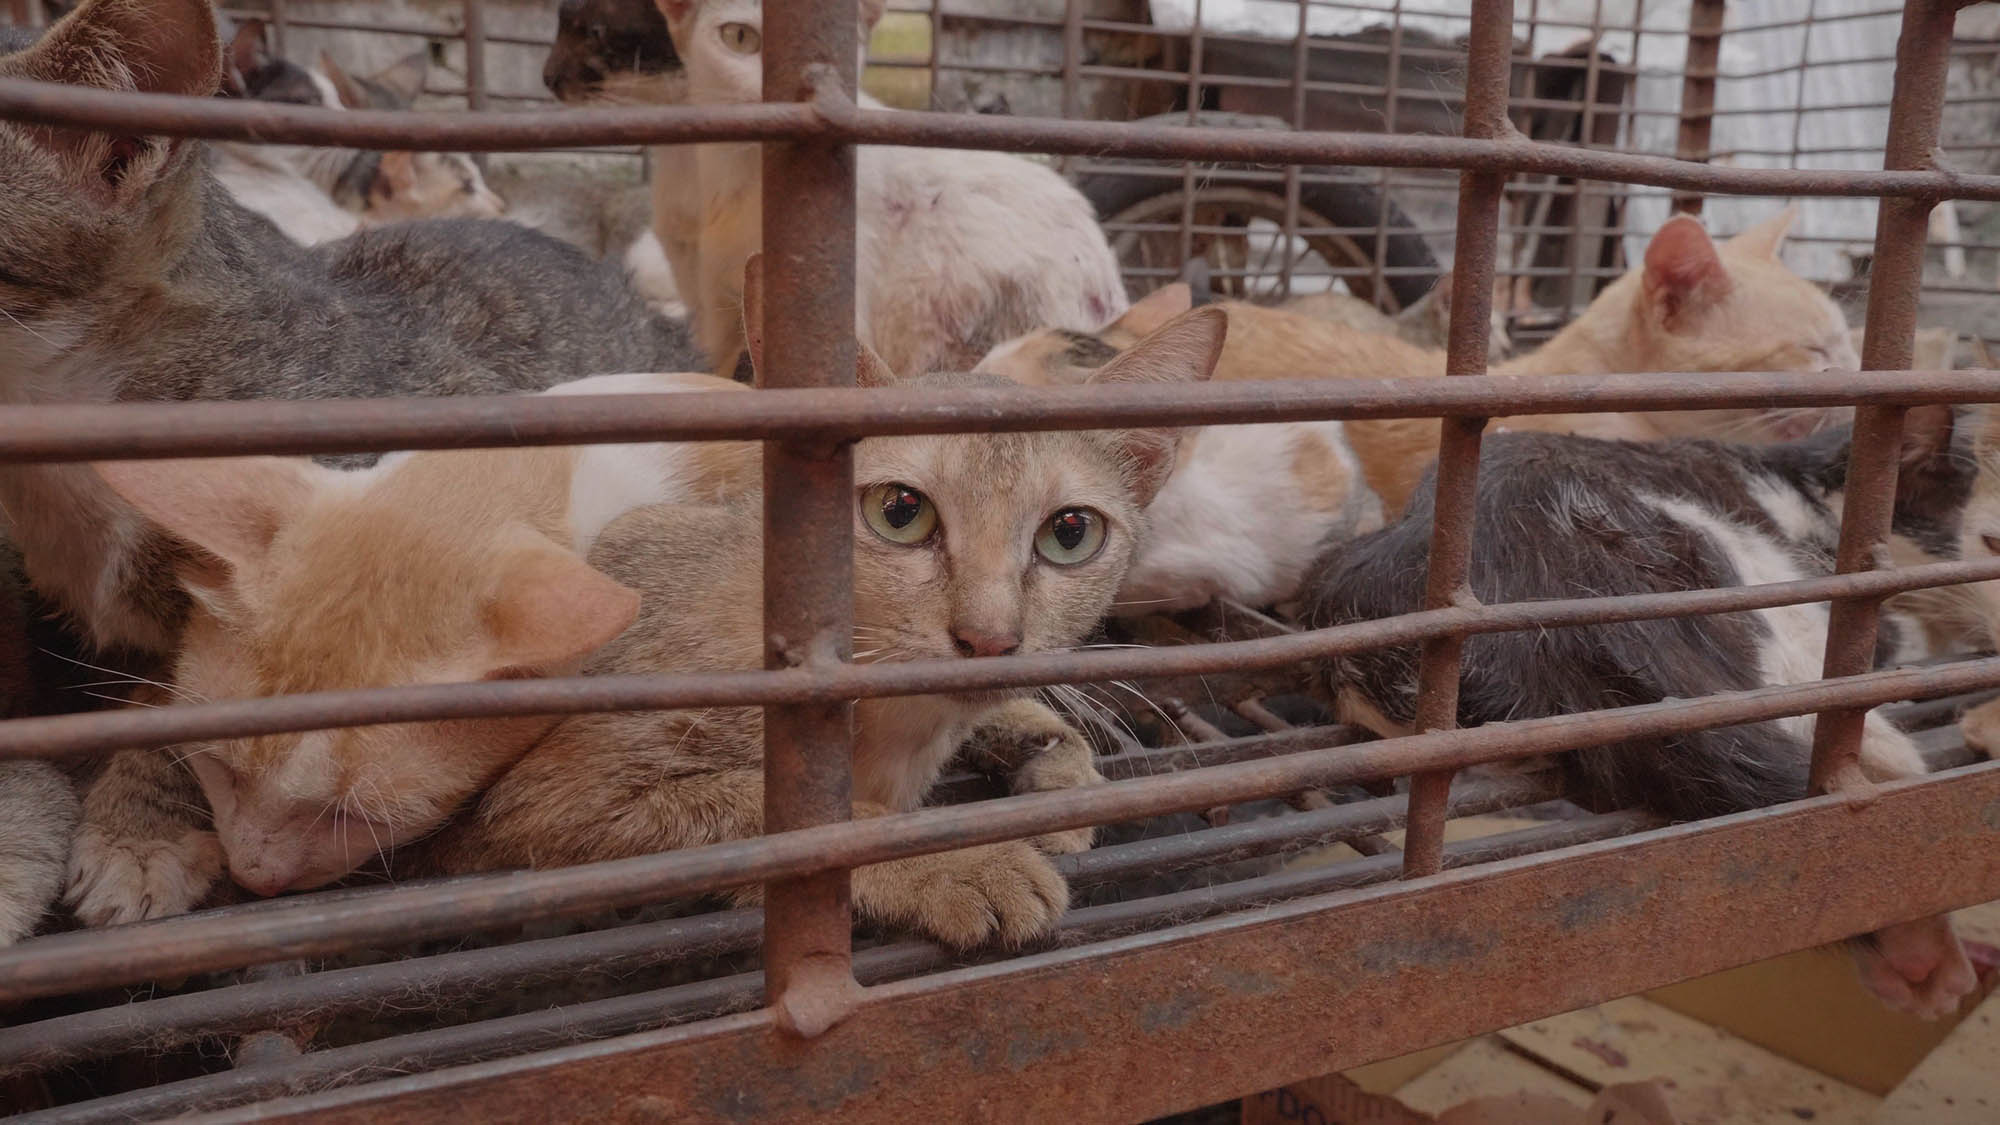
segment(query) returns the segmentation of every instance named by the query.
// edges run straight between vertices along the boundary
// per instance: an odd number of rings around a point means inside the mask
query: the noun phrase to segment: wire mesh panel
[[[1994,268],[1977,237],[2000,177],[1931,165],[1932,149],[1975,154],[1987,32],[1954,4],[1645,2],[1431,4],[1080,0],[992,9],[967,1],[886,12],[858,75],[850,5],[814,0],[766,4],[763,105],[552,108],[538,86],[552,11],[543,4],[271,4],[228,14],[266,18],[286,54],[346,51],[367,71],[420,47],[434,65],[416,112],[398,114],[121,95],[0,79],[0,117],[46,125],[359,148],[558,153],[628,178],[638,145],[762,141],[769,339],[756,393],[403,401],[0,405],[0,464],[640,441],[763,441],[763,669],[408,686],[14,719],[0,725],[0,756],[62,758],[228,737],[442,719],[721,707],[763,708],[762,836],[590,864],[250,900],[133,926],[49,934],[0,951],[0,1091],[53,1120],[122,1120],[226,1109],[238,1118],[432,1116],[725,1119],[947,1112],[1004,1119],[1129,1120],[1194,1106],[2000,895],[1991,849],[2000,774],[1968,748],[1953,719],[2000,688],[2000,657],[1875,667],[1877,611],[1889,597],[2000,577],[1991,557],[1881,568],[1910,408],[2000,398],[1993,373],[1919,355],[1916,327]],[[1086,650],[873,664],[853,660],[852,443],[861,436],[1441,417],[1423,604],[1411,613],[1314,630],[1224,599],[1199,612],[1116,621]],[[857,145],[986,148],[1051,155],[1095,203],[1134,295],[1192,275],[1224,294],[1266,304],[1343,292],[1398,313],[1432,297],[1445,377],[1148,387],[857,389],[853,240]],[[1467,583],[1486,418],[1572,413],[1832,405],[1857,408],[1832,574],[1719,589],[1480,606]],[[1700,209],[1726,231],[1774,202],[1806,199],[1794,265],[1865,305],[1864,371],[1691,373],[1529,379],[1486,376],[1496,308],[1519,341],[1567,323],[1632,262],[1670,208]],[[1824,679],[1457,729],[1467,639],[1483,635],[1728,613],[1831,602]],[[1103,786],[1014,795],[973,755],[917,811],[851,818],[855,700],[1044,687],[1094,741]],[[1101,824],[1099,846],[1055,861],[1074,898],[1052,934],[1027,947],[960,952],[850,921],[852,868]],[[1813,797],[1761,811],[1676,826],[1641,808],[1583,806],[1546,757],[1692,730],[1814,715]],[[1417,646],[1414,724],[1393,738],[1334,721],[1312,663],[1387,645]],[[1863,713],[1882,704],[1940,777],[1854,791]],[[1460,839],[1449,824],[1498,812],[1502,830]],[[1924,826],[1924,870],[1909,868],[1908,825]],[[1958,230],[1936,239],[1940,198]],[[849,100],[856,85],[900,110]],[[759,906],[726,896],[761,884]]]

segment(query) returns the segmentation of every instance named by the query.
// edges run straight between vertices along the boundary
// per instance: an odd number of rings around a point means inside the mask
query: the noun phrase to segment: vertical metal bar
[[[1490,331],[1490,307],[1505,173],[1466,171],[1460,177],[1447,375],[1478,375],[1486,369]],[[1467,603],[1472,596],[1466,582],[1474,519],[1474,496],[1484,418],[1447,418],[1442,420],[1425,599],[1427,609]],[[1507,116],[1512,49],[1512,5],[1509,0],[1474,0],[1469,45],[1463,134],[1474,139],[1501,139],[1513,132]],[[1441,771],[1414,776],[1410,790],[1403,876],[1419,877],[1439,871],[1451,772]],[[1415,726],[1418,731],[1446,730],[1456,725],[1462,634],[1424,642],[1421,652]]]
[[[818,142],[773,142],[762,151],[765,307],[775,319],[765,330],[763,383],[772,387],[852,386],[855,372],[854,235],[856,214],[853,148]],[[766,668],[828,667],[846,660],[852,648],[852,446],[799,440],[767,443],[764,455],[764,623]],[[855,999],[847,871],[767,884],[764,947],[767,997],[783,1027],[800,1036],[818,1035],[844,1015]],[[764,830],[774,833],[851,818],[852,703],[766,706]],[[800,101],[854,90],[858,41],[853,0],[765,0],[763,95],[767,101]]]
[[[1201,79],[1204,49],[1203,0],[1195,0],[1189,50],[1188,69],[1188,118],[1190,126],[1198,123],[1202,97]],[[1193,162],[1183,164],[1183,199],[1181,220],[1179,265],[1183,265],[1193,256],[1196,182]],[[1226,255],[1224,259],[1219,264],[1226,265]]]
[[[1077,116],[1080,93],[1080,69],[1084,46],[1082,22],[1083,0],[1065,0],[1063,31],[1062,84],[1060,112],[1063,119],[1072,119]],[[1065,175],[1069,174],[1076,160],[1074,156],[1066,155],[1060,158],[1059,166]],[[933,73],[935,76],[935,61],[936,39],[933,35]],[[933,0],[932,9],[934,14],[943,0]]]
[[[1300,200],[1300,167],[1296,164],[1287,164],[1284,170],[1284,201],[1280,235],[1280,295],[1286,298],[1292,297],[1293,243],[1297,237]],[[1306,75],[1309,62],[1308,50],[1310,5],[1307,0],[1297,0],[1298,12],[1292,58],[1290,123],[1295,130],[1304,130],[1306,126]]]
[[[31,7],[33,0],[10,0],[8,8],[10,26],[23,27],[35,26],[34,14]]]
[[[268,6],[273,49],[279,57],[288,57],[288,16],[286,0],[268,0]]]
[[[468,109],[474,112],[486,110],[488,103],[486,57],[487,39],[484,19],[483,0],[463,0],[463,39],[466,61],[465,77]],[[487,153],[473,154],[474,163],[484,172],[488,166]]]
[[[1372,284],[1374,303],[1378,309],[1386,309],[1390,292],[1385,272],[1388,237],[1388,216],[1392,175],[1389,169],[1377,169],[1378,206],[1374,248],[1371,257]],[[1395,0],[1392,11],[1385,76],[1385,95],[1384,112],[1385,132],[1398,133],[1399,91],[1403,44],[1403,0]]]
[[[1799,162],[1805,109],[1806,91],[1811,61],[1811,37],[1815,24],[1816,8],[1808,8],[1803,24],[1799,66],[1794,98],[1789,167],[1799,168]]]
[[[1582,291],[1581,279],[1586,245],[1585,223],[1586,181],[1578,177],[1572,181],[1571,200],[1571,231],[1567,247],[1567,274],[1565,283],[1563,316],[1565,321],[1574,318],[1589,298]],[[1596,0],[1592,7],[1591,32],[1586,67],[1586,82],[1579,122],[1579,144],[1587,148],[1593,146],[1596,102],[1599,93],[1603,32],[1603,0]]]
[[[1955,12],[1963,0],[1909,0],[1903,11],[1883,168],[1910,171],[1930,167],[1939,138]],[[1901,370],[1911,366],[1925,255],[1928,218],[1935,199],[1885,198],[1880,202],[1861,363],[1866,370]],[[1841,573],[1872,569],[1891,524],[1898,474],[1905,409],[1898,407],[1862,407],[1856,411],[1836,566]],[[1823,675],[1827,677],[1850,675],[1873,668],[1880,599],[1850,599],[1832,602]],[[1816,723],[1811,778],[1814,793],[1849,787],[1855,781],[1865,709],[1846,709],[1820,713]]]
[[[1693,0],[1690,9],[1687,53],[1681,103],[1677,155],[1680,159],[1706,162],[1710,157],[1717,70],[1725,13],[1725,0]],[[1676,191],[1673,196],[1673,211],[1699,215],[1704,196],[1694,192]]]

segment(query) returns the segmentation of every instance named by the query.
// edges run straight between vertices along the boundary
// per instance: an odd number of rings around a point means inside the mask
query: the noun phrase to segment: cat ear
[[[214,15],[208,0],[86,0],[30,48],[0,60],[0,75],[120,91],[210,97],[219,91],[224,64]],[[182,140],[61,128],[29,130],[27,135],[62,161],[85,196],[100,205],[111,205],[121,195],[145,189],[166,171]]]
[[[1649,243],[1644,256],[1642,288],[1645,299],[1668,328],[1676,328],[1690,314],[1698,311],[1728,291],[1731,280],[1717,252],[1716,246],[1699,221],[1687,215],[1675,215],[1660,227]]]
[[[323,471],[304,458],[246,457],[159,461],[98,462],[94,467],[107,484],[149,521],[196,549],[182,561],[181,577],[190,590],[222,589],[262,566],[279,531],[309,500]]]
[[[670,25],[677,26],[689,17],[696,4],[696,0],[654,0],[655,6]]]
[[[414,189],[417,176],[414,153],[403,151],[384,151],[380,155],[375,174],[370,182],[367,194],[371,201],[387,201]]]
[[[1775,260],[1790,229],[1798,216],[1797,204],[1788,206],[1776,214],[1747,228],[1728,240],[1724,246],[1748,256],[1758,256]]]
[[[403,57],[393,64],[371,76],[370,81],[390,95],[393,100],[392,104],[371,104],[371,108],[393,109],[408,109],[424,91],[431,63],[428,50],[419,50]]]
[[[742,309],[746,346],[753,370],[753,386],[764,387],[764,331],[765,289],[762,252],[751,254],[745,265],[742,298]],[[877,354],[864,343],[856,341],[856,385],[865,388],[895,386],[899,381],[897,376]]]
[[[762,253],[752,253],[746,262],[742,295],[742,308],[746,345],[752,367],[754,386],[762,386],[763,358],[763,289],[764,283]]]
[[[350,76],[337,63],[323,48],[318,57],[317,69],[333,88],[341,107],[349,109],[364,109],[369,106],[366,96]]]
[[[1194,306],[1192,289],[1187,282],[1176,281],[1155,290],[1132,304],[1124,314],[1105,327],[1104,331],[1121,330],[1135,337],[1144,337],[1158,330],[1175,317],[1187,312]]]
[[[1166,385],[1207,381],[1220,357],[1227,333],[1227,314],[1220,308],[1212,306],[1185,312],[1099,368],[1087,384],[1098,385],[1133,383]],[[1115,431],[1115,441],[1131,465],[1135,496],[1142,507],[1153,500],[1173,469],[1180,436],[1179,429]]]
[[[490,644],[488,678],[502,678],[579,660],[611,641],[628,627],[638,614],[640,595],[589,566],[581,557],[533,533],[524,531],[522,539],[535,538],[509,551],[502,563],[497,593],[486,604],[484,616]]]
[[[272,60],[266,42],[266,27],[262,20],[251,18],[239,25],[230,39],[226,57],[227,62],[223,79],[223,87],[232,97],[249,97],[248,77],[268,67]]]

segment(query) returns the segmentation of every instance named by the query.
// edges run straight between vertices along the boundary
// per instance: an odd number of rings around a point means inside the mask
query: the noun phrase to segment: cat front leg
[[[851,874],[851,901],[859,913],[881,924],[916,930],[955,948],[968,949],[996,940],[1013,947],[1044,935],[1068,907],[1069,886],[1044,851],[1029,841],[1017,840],[886,862],[855,869]],[[854,813],[857,818],[890,814],[888,807],[856,803]]]
[[[63,889],[66,866],[80,814],[79,801],[68,779],[50,762],[30,761],[0,762],[0,947],[28,936]]]
[[[117,753],[84,793],[82,825],[71,853],[65,901],[85,925],[102,926],[186,913],[207,897],[226,870],[223,850],[207,813],[206,800],[192,775],[170,750],[134,750]]]
[[[1890,925],[1854,941],[1852,948],[1861,982],[1889,1008],[1936,1020],[1954,1013],[1978,985],[1976,973],[1946,914]],[[1878,713],[1870,713],[1864,722],[1858,776],[1834,782],[1833,791],[1856,791],[1880,782],[1924,775],[1926,771],[1913,742]]]
[[[980,716],[965,744],[969,759],[982,768],[991,767],[1008,777],[1013,794],[1045,792],[1100,785],[1106,780],[1096,768],[1094,750],[1084,736],[1046,705],[1032,697],[1011,700]],[[1095,837],[1094,825],[1035,836],[1030,842],[1048,855],[1088,851]]]
[[[1960,719],[1960,728],[1967,745],[1990,758],[2000,752],[2000,699],[1994,699],[1981,704],[1967,711]]]

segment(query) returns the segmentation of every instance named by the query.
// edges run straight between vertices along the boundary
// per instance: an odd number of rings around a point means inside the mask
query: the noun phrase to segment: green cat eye
[[[1050,516],[1037,535],[1035,542],[1036,551],[1046,560],[1059,566],[1072,566],[1088,561],[1100,551],[1106,539],[1104,519],[1097,511],[1081,507],[1063,509]]]
[[[740,22],[729,22],[719,26],[718,31],[722,42],[732,51],[747,55],[759,52],[761,48],[761,33],[757,28],[749,24]]]
[[[937,528],[938,519],[934,504],[922,493],[899,482],[872,486],[863,493],[861,504],[863,515],[871,530],[884,539],[902,545],[914,545],[926,541]]]

